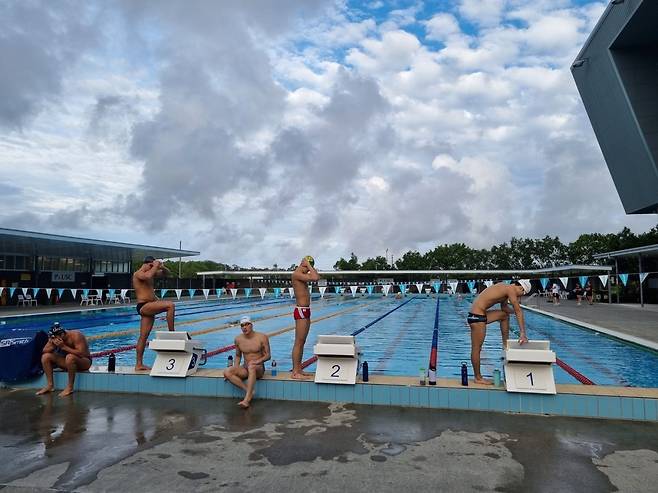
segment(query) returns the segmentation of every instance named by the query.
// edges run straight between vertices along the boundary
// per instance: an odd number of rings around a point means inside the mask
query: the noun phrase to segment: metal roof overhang
[[[653,254],[658,255],[658,244],[653,244],[655,245],[650,245],[639,247],[597,254],[593,256],[596,259],[602,259],[619,257],[632,256],[643,254],[647,254],[649,255]]]
[[[89,258],[112,261],[129,261],[140,262],[147,254],[160,258],[186,257],[199,255],[200,252],[143,245],[74,237],[10,229],[6,228],[0,228],[0,254],[37,255],[80,258]]]
[[[389,277],[397,275],[422,275],[441,276],[458,275],[481,276],[498,276],[511,275],[524,276],[538,274],[585,272],[600,271],[612,271],[612,266],[584,265],[566,265],[563,266],[539,269],[523,270],[361,270],[355,271],[351,270],[339,271],[318,271],[319,274],[326,277],[334,276],[357,275],[375,275],[383,277]],[[270,276],[291,275],[293,271],[211,271],[197,272],[197,276],[224,276],[231,277]]]

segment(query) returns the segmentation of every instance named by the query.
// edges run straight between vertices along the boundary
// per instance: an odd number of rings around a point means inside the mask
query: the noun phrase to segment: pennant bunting
[[[196,291],[196,289],[189,289],[187,290],[189,295],[190,299],[192,299]]]
[[[341,289],[340,286],[334,286],[334,289],[336,294],[340,294],[341,293]]]
[[[261,288],[263,287],[259,288],[258,287],[261,298],[262,299],[264,299],[265,294],[267,290],[267,288]]]
[[[46,294],[48,299],[50,299],[52,291],[52,288],[45,288]]]
[[[467,281],[467,285],[469,290],[469,292],[473,293],[475,288],[475,281]]]
[[[484,281],[485,286],[488,287],[492,286],[493,285],[493,281],[491,280],[488,280]]]
[[[585,287],[587,283],[588,280],[588,276],[579,276],[579,282],[581,286],[581,287]]]
[[[89,289],[82,289],[83,297],[87,298],[88,297]]]
[[[600,275],[598,276],[604,288],[605,287],[606,287],[608,281],[609,275]]]
[[[233,299],[236,299],[237,294],[238,290],[237,288],[231,288],[230,291],[231,295]]]
[[[503,283],[509,285],[511,284],[511,280],[507,279],[509,280],[503,280]]]
[[[58,296],[60,298],[62,297],[65,290],[65,288],[57,288]]]
[[[421,295],[424,284],[425,283],[416,283],[415,285],[417,289],[419,295],[420,293]]]
[[[25,287],[21,288],[21,289],[23,293],[23,296],[26,296],[27,294],[28,289],[29,289],[31,288],[26,288]]]
[[[208,300],[209,292],[210,294],[210,289],[202,289],[202,292],[204,296],[205,300]]]
[[[432,284],[434,291],[438,294],[440,292],[441,284],[440,282],[436,282]]]
[[[281,292],[281,288],[277,287],[275,287],[274,290],[274,294],[275,298],[277,298],[279,297]]]
[[[358,287],[355,285],[351,285],[349,286],[353,297],[355,297],[357,290]]]
[[[619,277],[622,282],[625,287],[628,281],[629,274],[619,274]]]
[[[72,295],[74,300],[76,299],[78,290],[79,289],[71,288],[70,291]]]
[[[566,288],[567,290],[568,280],[569,278],[567,277],[560,277],[559,279],[562,284],[565,290]]]
[[[382,285],[382,289],[385,297],[386,296],[387,296],[391,288],[391,285],[389,284],[385,284],[387,285]]]
[[[219,298],[222,296],[224,290],[223,288],[219,288],[215,290],[216,292],[216,297]]]
[[[541,278],[540,281],[541,285],[543,290],[545,290],[548,284],[549,280],[548,278]]]
[[[5,287],[1,287],[0,285],[0,297],[1,297],[5,289]]]
[[[245,295],[247,298],[250,297],[251,291],[252,293],[252,288],[244,288]]]
[[[39,292],[41,288],[32,288],[32,294],[34,298],[36,298],[38,293]]]
[[[374,286],[373,285],[369,285],[365,288],[367,288],[367,291],[369,295],[372,295],[374,288]]]
[[[639,276],[640,280],[640,284],[642,284],[649,274],[650,273],[640,273]]]
[[[9,289],[10,294],[10,298],[12,298],[16,289],[17,288],[11,287]]]
[[[288,290],[290,298],[293,298],[294,294],[294,289],[293,287],[289,287]]]
[[[160,298],[164,298],[166,294],[168,291],[168,289],[161,289],[160,292]]]
[[[457,288],[459,283],[458,281],[451,281],[448,283],[453,293],[455,293],[457,292]]]
[[[182,289],[176,289],[174,290],[178,300],[182,299],[181,298],[182,293]]]

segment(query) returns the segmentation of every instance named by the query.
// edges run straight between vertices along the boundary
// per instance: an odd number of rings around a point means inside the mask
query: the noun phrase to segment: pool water
[[[370,373],[378,374],[417,376],[420,368],[427,368],[432,339],[437,301],[440,305],[438,367],[438,377],[459,378],[461,362],[467,362],[471,378],[470,351],[470,331],[465,320],[472,300],[443,295],[439,297],[413,296],[398,300],[391,296],[345,296],[325,295],[323,299],[313,298],[311,330],[304,351],[305,358],[311,357],[317,334],[350,334],[397,307],[402,306],[358,334],[357,341],[364,360],[368,361]],[[599,385],[658,387],[658,353],[526,310],[525,315],[529,339],[549,340],[557,357]],[[270,339],[272,357],[282,372],[290,369],[290,354],[294,338],[293,301],[288,298],[253,298],[231,300],[190,300],[176,302],[176,329],[195,333],[193,337],[204,341],[208,351],[231,345],[240,331],[239,327],[227,325],[236,323],[242,315],[251,315],[256,331],[273,334]],[[82,330],[89,339],[90,349],[94,352],[135,344],[139,325],[139,317],[133,307],[120,307],[52,315],[0,318],[0,332],[28,329],[46,329],[57,319],[65,328]],[[484,377],[491,377],[494,369],[502,367],[502,343],[498,324],[491,324],[488,329],[481,356]],[[226,366],[230,351],[209,358],[206,368],[221,368]],[[578,383],[571,375],[554,364],[556,383]],[[134,349],[117,353],[117,365],[134,365]],[[165,318],[161,316],[156,320],[156,330],[166,330]],[[152,364],[155,353],[146,349],[145,364]],[[516,320],[512,316],[512,338],[518,331]],[[95,364],[107,364],[106,356],[95,359]]]

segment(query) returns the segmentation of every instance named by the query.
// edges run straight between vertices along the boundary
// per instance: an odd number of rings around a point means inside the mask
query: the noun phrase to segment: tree
[[[357,256],[352,252],[349,260],[345,260],[342,256],[334,265],[334,270],[359,270],[360,267]]]
[[[402,270],[427,270],[426,260],[424,256],[417,251],[408,251],[399,259],[395,263],[397,269]]]
[[[382,256],[378,256],[374,258],[369,258],[361,264],[361,270],[390,270],[392,267],[388,263],[387,259]]]

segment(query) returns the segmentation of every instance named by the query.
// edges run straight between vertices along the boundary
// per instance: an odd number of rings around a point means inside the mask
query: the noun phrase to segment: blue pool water
[[[427,367],[435,319],[436,297],[412,296],[399,301],[390,296],[340,297],[331,295],[313,301],[313,322],[304,352],[305,358],[310,357],[318,334],[349,334],[404,303],[405,304],[359,334],[357,340],[371,373],[393,375],[418,375],[420,367]],[[658,387],[658,354],[597,333],[530,312],[525,313],[529,339],[549,339],[557,357],[599,385]],[[247,314],[251,316],[258,331],[268,333],[292,328],[294,323],[291,315],[293,304],[289,298],[266,298],[262,301],[258,298],[230,300],[194,300],[177,302],[176,330],[196,331],[211,330],[207,333],[193,336],[204,341],[209,351],[229,345],[240,332],[239,327],[223,327]],[[92,353],[136,343],[139,318],[131,306],[45,316],[32,316],[0,319],[0,332],[39,328],[46,330],[55,319],[68,328],[81,329],[89,338]],[[441,295],[440,300],[438,377],[459,378],[461,361],[467,361],[470,375],[470,333],[465,321],[471,300]],[[482,374],[490,377],[495,368],[501,368],[501,338],[498,324],[489,326],[482,354]],[[270,338],[272,355],[281,370],[289,370],[294,331],[289,330]],[[208,359],[207,368],[225,368],[229,351]],[[134,365],[135,352],[131,350],[117,353],[117,365]],[[557,383],[579,383],[555,364],[554,370]],[[144,362],[151,365],[155,354],[147,349]],[[165,319],[157,319],[155,329],[166,330]],[[106,364],[107,357],[95,359],[97,364]],[[516,320],[512,321],[512,333],[516,328]]]

